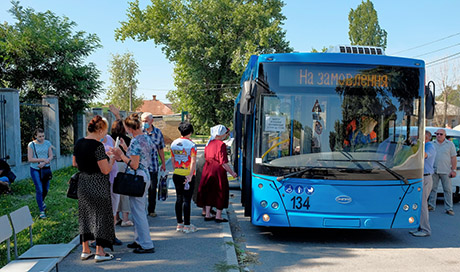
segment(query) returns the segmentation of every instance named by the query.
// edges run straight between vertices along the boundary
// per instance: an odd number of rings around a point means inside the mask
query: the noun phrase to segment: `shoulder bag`
[[[127,166],[125,172],[119,172],[114,180],[113,187],[113,192],[117,194],[125,195],[135,197],[141,197],[144,195],[146,184],[143,176],[137,174],[137,170],[134,170],[134,174],[127,173],[129,167],[130,161],[129,161]]]
[[[67,192],[67,197],[70,198],[74,199],[78,199],[78,184],[80,172],[78,172],[71,176],[71,177],[68,182],[69,186]]]

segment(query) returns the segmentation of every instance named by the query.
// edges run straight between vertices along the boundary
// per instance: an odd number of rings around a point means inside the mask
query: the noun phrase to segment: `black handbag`
[[[113,192],[117,194],[130,196],[137,197],[141,197],[144,195],[146,184],[143,176],[137,174],[138,171],[134,170],[134,174],[127,173],[130,161],[127,166],[125,172],[119,172],[115,178],[113,185]]]
[[[52,179],[52,172],[50,167],[49,166],[47,167],[42,167],[40,170],[40,177],[41,181],[48,181]]]
[[[71,176],[71,177],[68,182],[69,186],[67,192],[67,197],[70,198],[74,199],[78,199],[78,183],[80,172],[78,172]]]

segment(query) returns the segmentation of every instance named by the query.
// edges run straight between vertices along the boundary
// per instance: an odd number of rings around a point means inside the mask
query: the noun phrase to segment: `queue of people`
[[[147,216],[155,217],[156,195],[159,171],[166,171],[164,152],[164,138],[160,130],[153,126],[153,115],[146,113],[140,115],[135,113],[122,120],[116,107],[110,109],[118,119],[112,124],[112,135],[108,135],[108,122],[97,114],[88,124],[86,137],[78,140],[74,148],[73,165],[80,170],[78,193],[79,223],[80,240],[82,247],[81,260],[88,260],[94,256],[96,262],[109,261],[115,257],[106,251],[106,247],[113,251],[113,245],[123,244],[115,235],[115,225],[134,226],[134,241],[126,246],[136,253],[155,253],[155,247],[150,235]],[[224,141],[229,135],[228,129],[223,124],[211,128],[211,138],[205,149],[206,162],[201,180],[196,180],[197,146],[190,138],[195,129],[189,122],[181,122],[178,129],[182,136],[171,143],[171,157],[176,195],[175,213],[177,220],[176,232],[194,233],[198,229],[190,222],[191,202],[195,183],[199,182],[199,187],[197,205],[203,207],[204,221],[227,222],[222,216],[222,210],[229,206],[229,187],[226,173],[229,172],[233,177],[237,176],[228,163],[226,147]],[[128,167],[128,173],[135,173],[142,176],[146,184],[144,195],[140,197],[124,196],[113,193],[113,181],[118,172],[124,171]],[[39,161],[48,164],[48,158]],[[118,137],[120,145],[116,146],[115,141]],[[95,247],[95,252],[91,252],[91,247]],[[213,213],[212,207],[218,211]]]

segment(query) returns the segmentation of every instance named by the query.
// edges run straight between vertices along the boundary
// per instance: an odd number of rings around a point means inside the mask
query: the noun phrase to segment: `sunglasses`
[[[445,134],[441,133],[435,133],[435,135],[438,135],[441,136]]]

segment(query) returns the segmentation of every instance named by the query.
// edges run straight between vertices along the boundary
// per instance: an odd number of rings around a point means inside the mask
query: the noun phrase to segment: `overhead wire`
[[[426,63],[426,67],[431,66],[433,66],[442,63],[444,61],[455,59],[459,58],[460,56],[460,52],[457,52],[457,53],[441,58]]]
[[[454,46],[459,46],[460,44],[460,43],[459,43],[446,47],[436,50],[422,54],[421,54],[413,57],[415,58],[427,55],[438,52],[451,48],[456,47]]]
[[[460,35],[460,32],[454,34],[435,40],[430,42],[417,46],[411,48],[396,52],[392,53],[393,54],[397,54],[408,51],[415,49],[417,49],[425,46],[430,45],[437,42],[448,39],[449,38]]]

